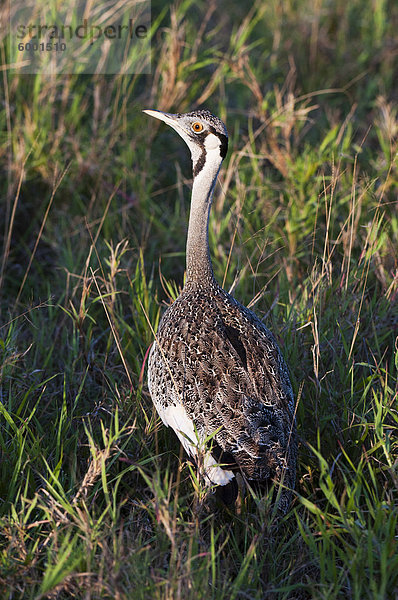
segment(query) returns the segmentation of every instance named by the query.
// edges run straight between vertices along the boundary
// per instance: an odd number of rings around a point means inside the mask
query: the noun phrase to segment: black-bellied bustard
[[[274,337],[253,312],[241,304],[221,288],[214,277],[208,244],[208,222],[213,192],[220,166],[227,152],[228,138],[224,123],[205,109],[183,114],[172,114],[146,109],[147,114],[163,121],[177,131],[190,148],[193,166],[193,184],[186,252],[186,283],[180,295],[162,316],[149,359],[148,382],[152,400],[164,424],[173,428],[189,456],[197,462],[206,481],[217,485],[222,497],[227,500],[235,499],[237,490],[235,474],[239,471],[248,484],[275,484],[280,509],[287,510],[295,480],[297,446],[296,438],[294,397],[286,365]]]

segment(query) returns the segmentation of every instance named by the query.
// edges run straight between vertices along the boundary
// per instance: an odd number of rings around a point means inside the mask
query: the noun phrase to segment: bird
[[[228,150],[228,136],[225,124],[208,110],[202,109],[184,113],[171,114],[157,110],[143,110],[146,114],[164,122],[177,132],[188,146],[192,158],[193,179],[186,247],[186,280],[180,295],[165,311],[160,321],[148,359],[148,387],[154,406],[164,425],[173,429],[189,457],[198,467],[202,480],[227,505],[235,503],[240,489],[273,490],[272,502],[284,513],[288,510],[295,484],[297,449],[295,402],[287,366],[274,336],[258,317],[219,285],[214,275],[209,247],[208,226],[213,193],[222,162]]]

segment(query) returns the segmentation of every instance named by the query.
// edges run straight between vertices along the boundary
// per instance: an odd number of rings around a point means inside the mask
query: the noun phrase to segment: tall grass
[[[376,599],[396,599],[398,584],[397,520],[398,510],[397,292],[398,288],[397,135],[396,5],[388,0],[337,2],[302,0],[295,2],[240,3],[184,1],[165,9],[153,2],[152,75],[42,77],[3,69],[0,143],[2,224],[0,355],[0,596],[8,599],[74,598]],[[230,512],[208,499],[174,436],[158,423],[146,386],[145,360],[164,305],[173,301],[183,283],[185,240],[191,172],[187,150],[171,132],[145,120],[141,108],[181,111],[204,105],[227,121],[231,146],[217,185],[210,222],[210,242],[217,279],[264,318],[277,337],[290,367],[297,403],[300,450],[296,493],[289,513],[281,520],[268,498],[246,497]],[[7,66],[7,42],[3,29],[2,58]]]

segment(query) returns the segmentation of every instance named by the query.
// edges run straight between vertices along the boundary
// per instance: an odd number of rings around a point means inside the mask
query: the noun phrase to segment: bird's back
[[[205,474],[211,482],[223,485],[234,479],[234,473],[238,468],[248,481],[263,483],[280,481],[288,488],[294,488],[296,452],[293,394],[286,366],[275,339],[253,312],[243,306],[216,284],[211,287],[196,284],[186,286],[180,296],[165,313],[161,321],[149,361],[149,385],[152,398],[163,421],[174,429],[188,453],[195,457],[198,451],[195,446],[207,439],[206,447],[211,449],[204,461]],[[289,502],[289,493],[284,491],[280,497],[279,506],[285,510]]]

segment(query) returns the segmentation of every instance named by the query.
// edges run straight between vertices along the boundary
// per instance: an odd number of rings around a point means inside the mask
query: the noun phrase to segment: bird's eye
[[[203,125],[199,122],[194,122],[191,127],[195,133],[198,133],[202,131],[203,129]]]

